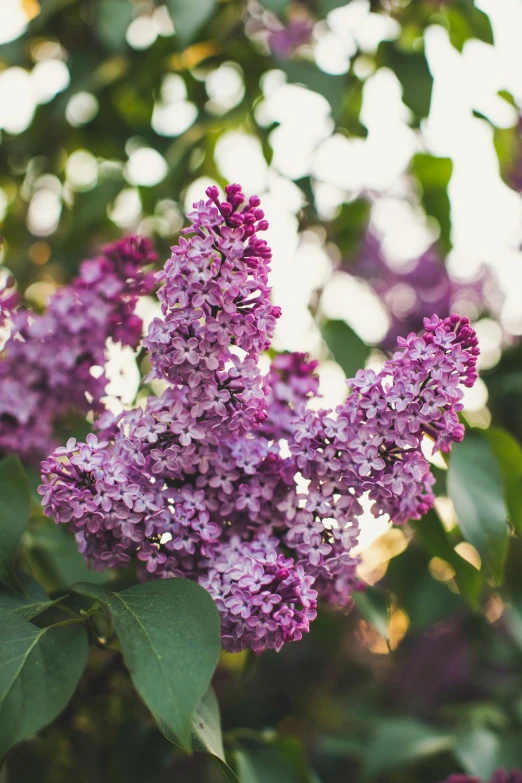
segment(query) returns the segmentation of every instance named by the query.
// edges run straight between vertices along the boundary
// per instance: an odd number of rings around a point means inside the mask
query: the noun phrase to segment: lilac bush
[[[43,483],[40,487],[45,513],[74,532],[80,549],[92,568],[119,567],[135,559],[142,580],[181,575],[200,582],[214,598],[221,615],[223,647],[229,651],[275,649],[301,638],[315,617],[318,598],[345,607],[354,589],[358,589],[356,546],[362,495],[369,495],[375,517],[386,514],[398,525],[420,517],[433,505],[433,477],[421,447],[425,438],[432,439],[434,449],[446,453],[465,433],[459,418],[463,386],[472,386],[476,378],[477,338],[466,317],[426,318],[424,335],[409,334],[379,372],[363,369],[347,382],[351,390],[345,401],[334,410],[309,411],[307,401],[318,394],[316,364],[301,353],[276,356],[266,376],[259,370],[259,356],[269,347],[280,310],[271,304],[268,283],[271,251],[259,234],[268,227],[256,196],[247,201],[238,185],[229,185],[223,202],[214,186],[189,215],[191,222],[158,277],[162,316],[152,321],[144,342],[151,358],[151,377],[163,380],[167,387],[160,397],[149,397],[143,406],[126,412],[83,444],[71,439],[42,464]]]
[[[51,296],[45,314],[36,314],[26,309],[16,308],[16,297],[11,285],[6,284],[0,299],[0,324],[9,320],[9,334],[0,359],[0,452],[15,452],[28,461],[39,460],[53,448],[53,433],[56,422],[71,410],[100,413],[104,410],[101,402],[107,383],[105,372],[94,376],[90,370],[95,366],[102,368],[106,362],[106,344],[108,339],[136,348],[142,336],[142,322],[134,310],[139,296],[154,291],[154,273],[144,271],[144,266],[157,259],[149,239],[129,236],[103,248],[99,256],[82,262],[78,277],[69,285],[63,287]]]

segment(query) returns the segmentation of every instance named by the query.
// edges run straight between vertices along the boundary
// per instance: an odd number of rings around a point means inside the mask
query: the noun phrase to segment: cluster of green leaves
[[[90,583],[77,583],[70,588],[75,595],[88,599],[89,608],[76,611],[66,604],[67,595],[51,601],[36,579],[17,570],[19,546],[30,517],[30,485],[17,458],[10,457],[0,461],[0,550],[2,554],[0,577],[3,585],[0,595],[0,763],[13,746],[46,726],[62,711],[70,700],[87,663],[89,643],[120,649],[135,687],[166,737],[189,751],[193,748],[211,753],[225,764],[218,707],[210,682],[218,661],[220,646],[220,626],[218,612],[209,594],[195,583],[182,579],[169,579],[138,585],[116,592],[107,587]],[[62,610],[63,618],[46,622],[51,607]]]
[[[39,177],[50,173],[64,183],[66,158],[77,149],[88,150],[99,162],[111,162],[100,170],[95,186],[66,194],[57,228],[44,238],[53,265],[46,268],[60,279],[73,273],[79,247],[87,248],[119,232],[109,216],[115,199],[127,186],[123,167],[126,161],[125,147],[131,138],[158,151],[168,163],[166,179],[152,187],[138,186],[143,216],[155,216],[164,199],[179,200],[190,183],[201,175],[223,181],[214,153],[218,139],[228,130],[239,128],[258,137],[268,163],[272,157],[271,130],[258,122],[255,109],[262,97],[261,77],[273,68],[281,68],[289,82],[303,85],[328,99],[337,131],[347,136],[365,136],[367,132],[359,117],[365,80],[356,65],[360,54],[365,59],[368,74],[380,67],[391,68],[402,85],[404,102],[411,112],[411,122],[416,128],[429,113],[433,81],[424,52],[423,33],[430,24],[446,26],[453,44],[460,50],[470,38],[493,41],[488,17],[470,0],[442,4],[439,9],[429,0],[398,5],[391,12],[379,2],[372,3],[374,13],[391,13],[401,27],[397,40],[382,42],[375,53],[356,52],[348,74],[339,76],[323,72],[305,52],[283,61],[269,55],[245,35],[246,0],[197,0],[168,0],[166,6],[175,24],[175,35],[159,38],[146,50],[133,50],[126,41],[126,29],[137,14],[151,10],[126,0],[79,0],[69,3],[46,1],[21,37],[0,47],[0,68],[21,67],[31,71],[35,63],[35,50],[46,41],[61,45],[70,75],[70,85],[49,102],[39,106],[29,127],[18,135],[3,134],[0,146],[0,185],[8,196],[3,232],[8,239],[9,262],[23,287],[38,278],[43,271],[28,262],[35,239],[27,230],[28,209]],[[412,161],[411,174],[418,179],[426,213],[440,223],[440,246],[447,252],[450,234],[447,188],[452,163],[421,154]],[[158,134],[151,125],[154,104],[159,100],[163,76],[175,72],[184,80],[188,99],[195,104],[199,113],[193,125],[175,139]],[[235,106],[218,117],[209,110],[204,77],[224,63],[233,63],[244,80],[244,95]],[[100,104],[96,115],[80,127],[71,125],[65,113],[70,99],[81,91],[90,93]],[[318,20],[345,3],[336,0],[309,3],[308,11]],[[287,24],[292,4],[284,0],[267,0],[263,5]],[[315,216],[313,181],[308,177],[298,183],[309,200],[309,217]],[[166,249],[172,237],[162,235],[158,240]]]

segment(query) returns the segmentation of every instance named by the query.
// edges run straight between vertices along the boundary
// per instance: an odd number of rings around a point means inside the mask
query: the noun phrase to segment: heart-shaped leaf
[[[201,587],[188,579],[164,579],[135,586],[118,593],[94,584],[82,583],[75,585],[73,590],[103,604],[111,613],[124,656],[136,688],[156,719],[175,735],[184,747],[191,749],[191,732],[193,716],[207,689],[218,661],[220,649],[220,628],[219,615],[211,596]]]
[[[504,500],[504,487],[498,462],[489,443],[477,434],[468,433],[463,442],[455,445],[451,456],[447,480],[447,490],[456,510],[460,529],[466,540],[476,548],[486,566],[497,579],[501,578],[507,546],[507,509]]]

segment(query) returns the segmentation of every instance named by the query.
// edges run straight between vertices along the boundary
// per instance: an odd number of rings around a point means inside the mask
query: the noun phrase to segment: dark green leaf
[[[39,580],[44,583],[46,589],[50,592],[67,589],[74,583],[78,581],[88,580],[98,583],[106,583],[110,575],[108,571],[100,572],[89,569],[78,548],[74,535],[69,532],[64,525],[49,524],[29,532],[26,537],[26,544],[24,552],[28,557],[32,571]]]
[[[465,42],[474,38],[493,45],[493,33],[489,17],[482,11],[476,7],[473,0],[460,0],[459,2],[441,7],[440,11],[435,20],[440,21],[447,27],[451,43],[458,51],[462,52]]]
[[[436,623],[446,619],[458,611],[461,599],[444,584],[434,579],[430,573],[429,566],[430,557],[416,547],[413,543],[390,561],[386,574],[386,581],[398,601],[399,607],[406,612],[410,621],[410,632],[418,633],[425,631]]]
[[[368,224],[370,212],[370,205],[368,201],[364,199],[357,199],[343,204],[339,213],[332,222],[330,232],[333,240],[339,248],[344,262],[351,260],[359,246]]]
[[[315,772],[310,766],[304,751],[303,742],[295,737],[283,735],[276,735],[271,742],[272,746],[284,760],[289,767],[296,776],[300,783],[320,783],[319,779]]]
[[[13,746],[49,724],[64,708],[70,700],[86,664],[88,647],[86,631],[83,624],[70,621],[41,629],[6,611],[0,609],[0,764]]]
[[[480,727],[475,727],[457,736],[455,747],[455,756],[459,762],[469,774],[478,776],[482,779],[488,779],[496,768],[501,739],[495,733]]]
[[[516,439],[506,431],[492,426],[484,434],[490,444],[494,454],[499,463],[504,484],[505,497],[508,508],[510,521],[518,534],[522,536],[522,448]]]
[[[186,0],[167,0],[167,5],[173,18],[175,30],[183,45],[191,43],[200,29],[210,18],[213,14],[216,7],[216,0]]]
[[[413,719],[405,718],[397,718],[393,720],[385,720],[380,723],[366,751],[364,772],[367,779],[384,772],[401,767],[416,760],[447,751],[453,746],[454,742],[452,735]]]
[[[472,607],[477,608],[479,603],[482,581],[481,573],[470,563],[462,558],[455,550],[437,513],[433,510],[427,513],[421,520],[411,522],[417,538],[432,557],[438,557],[447,562],[455,570],[455,581],[460,592]]]
[[[419,125],[420,119],[427,117],[430,109],[433,80],[424,52],[420,51],[405,51],[397,47],[395,43],[385,41],[380,44],[377,55],[379,65],[389,67],[396,75],[403,88],[403,101],[407,107],[411,109],[415,117],[415,125]]]
[[[221,722],[218,702],[213,688],[210,686],[201,701],[192,719],[192,750],[208,753],[216,757],[222,771],[231,783],[237,783],[237,777],[226,762],[221,729]],[[174,744],[179,745],[178,738],[165,723],[156,717],[159,729],[166,738]]]
[[[474,433],[468,433],[463,442],[455,445],[451,456],[447,481],[448,493],[455,507],[460,528],[466,540],[477,549],[485,565],[497,579],[501,579],[507,546],[507,509],[504,501],[503,484],[498,462],[489,443],[482,437]]]
[[[451,231],[450,210],[450,203],[447,191],[452,172],[453,165],[450,158],[433,156],[423,153],[419,153],[413,157],[411,164],[411,171],[420,183],[422,190],[422,205],[427,215],[436,219],[440,228],[439,242],[444,254],[448,253],[451,248],[450,235]]]
[[[299,783],[304,779],[295,774],[288,765],[272,747],[267,747],[260,749],[237,751],[234,757],[238,777],[241,783]]]
[[[370,348],[361,339],[344,321],[333,320],[325,323],[322,329],[322,335],[334,359],[342,368],[347,378],[354,377],[357,370],[363,367],[370,352]]]
[[[30,489],[28,480],[20,462],[16,457],[10,456],[0,461],[0,580],[16,586],[15,563],[21,538],[26,529],[30,513]]]
[[[16,591],[6,586],[0,588],[0,608],[20,615],[27,620],[31,619],[57,603],[62,599],[51,601],[40,584],[33,578],[27,574],[19,574],[18,581],[24,593]]]
[[[219,706],[214,689],[210,686],[202,699],[193,720],[194,749],[210,753],[225,761],[225,756],[222,738]]]
[[[265,8],[271,11],[281,17],[284,17],[288,7],[288,3],[287,0],[262,0],[261,5]]]
[[[238,778],[243,783],[262,783],[256,772],[254,765],[246,752],[238,750],[233,753],[233,758]]]
[[[118,593],[96,585],[83,583],[74,586],[74,591],[101,603],[110,610],[125,659],[136,688],[156,719],[173,732],[184,747],[191,748],[191,724],[193,716],[207,689],[218,660],[220,648],[220,630],[219,615],[212,599],[206,590],[187,579],[165,579],[138,585]]]
[[[363,592],[353,593],[354,604],[363,618],[374,627],[377,631],[384,639],[389,640],[389,623],[391,603],[389,593],[368,585]]]
[[[108,49],[115,51],[119,51],[125,48],[126,42],[126,31],[133,17],[134,7],[129,0],[100,0],[97,7],[96,22],[96,29],[98,36]]]
[[[469,3],[467,3],[469,10],[470,28],[473,37],[486,43],[493,45],[494,41],[493,31],[489,17],[485,12],[477,8],[474,4],[469,8]]]
[[[331,11],[337,8],[347,5],[352,0],[319,0],[319,6],[321,14],[324,16]]]

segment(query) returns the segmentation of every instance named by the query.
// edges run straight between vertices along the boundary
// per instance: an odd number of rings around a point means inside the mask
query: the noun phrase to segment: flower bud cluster
[[[52,295],[44,314],[37,314],[25,309],[13,309],[16,297],[7,287],[0,299],[0,322],[6,309],[10,319],[10,334],[0,358],[0,452],[14,452],[26,460],[40,459],[52,449],[55,424],[70,410],[101,412],[107,379],[102,369],[106,362],[106,345],[108,339],[136,348],[142,335],[142,322],[135,312],[135,306],[139,295],[153,292],[155,284],[153,273],[144,271],[144,266],[157,259],[149,239],[129,236],[103,248],[100,256],[82,262],[78,277]],[[93,367],[99,367],[100,373],[91,373]]]

